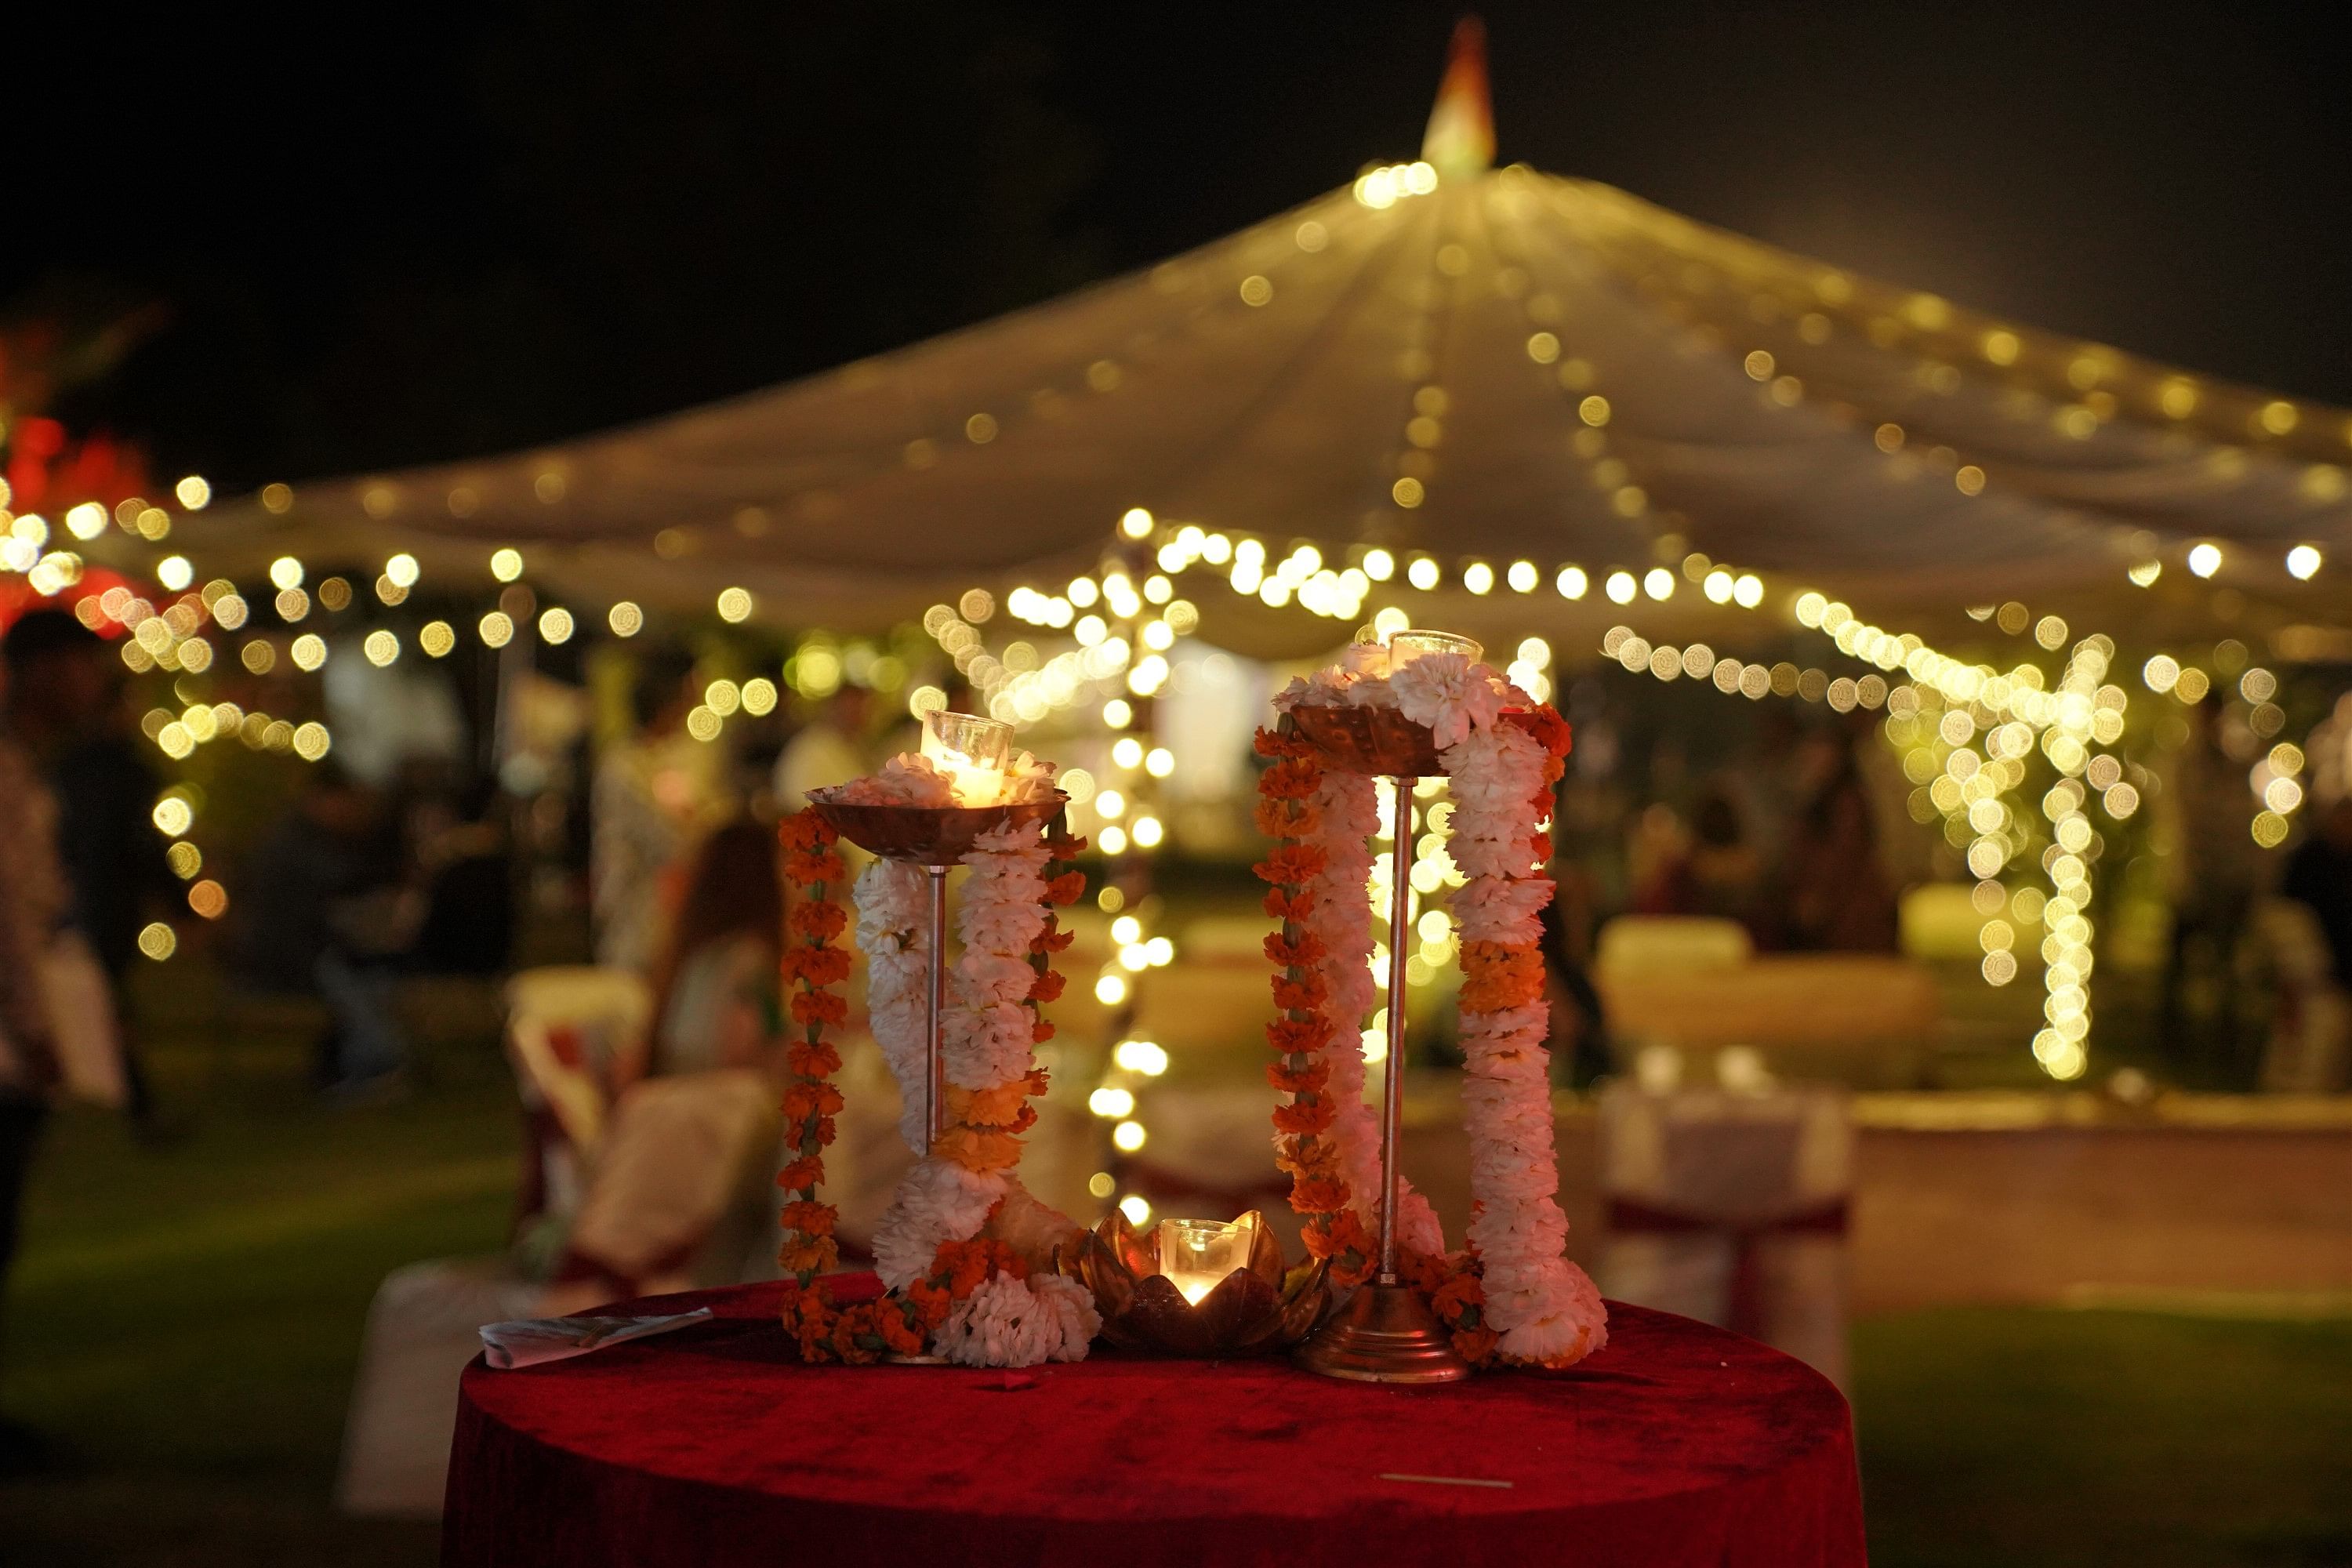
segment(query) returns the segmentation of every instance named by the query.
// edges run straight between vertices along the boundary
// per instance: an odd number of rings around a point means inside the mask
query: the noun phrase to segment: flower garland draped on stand
[[[1312,1249],[1331,1260],[1334,1279],[1366,1282],[1299,1354],[1303,1364],[1330,1375],[1381,1382],[1455,1381],[1475,1365],[1567,1366],[1606,1342],[1605,1314],[1590,1279],[1562,1255],[1568,1226],[1557,1203],[1539,916],[1554,889],[1540,871],[1551,850],[1545,828],[1570,740],[1566,723],[1481,664],[1476,644],[1436,633],[1400,632],[1388,647],[1357,647],[1346,665],[1282,694],[1283,728],[1260,734],[1259,750],[1276,760],[1261,780],[1260,827],[1284,841],[1258,871],[1274,887],[1266,909],[1285,923],[1266,947],[1276,964],[1274,1086],[1289,1097],[1275,1112],[1278,1151]],[[1468,878],[1454,908],[1463,941],[1462,1025],[1474,1208],[1467,1250],[1447,1255],[1433,1213],[1405,1186],[1399,1166],[1413,781],[1437,773],[1452,779],[1455,796],[1454,856]],[[1374,774],[1394,779],[1385,1079],[1374,1237],[1366,1236],[1360,1058],[1347,1074],[1327,1053],[1339,1031],[1360,1020],[1368,977],[1370,892],[1361,847],[1371,825],[1342,778],[1369,795]]]
[[[1062,989],[1050,958],[1069,944],[1052,909],[1083,895],[1083,879],[1068,866],[1084,841],[1042,833],[1067,800],[1051,788],[1051,768],[1024,759],[1013,778],[1023,795],[984,807],[952,805],[921,758],[897,758],[881,777],[825,793],[782,826],[789,879],[809,892],[791,915],[785,974],[804,988],[792,998],[793,1017],[809,1024],[809,1040],[795,1047],[785,1114],[796,1135],[795,1156],[778,1178],[789,1190],[782,1260],[792,1272],[782,1313],[805,1361],[937,1362],[1010,1367],[1082,1358],[1100,1322],[1085,1286],[1031,1267],[1072,1225],[1031,1199],[1012,1173],[1045,1077],[1034,1065],[1034,1044],[1052,1032],[1036,1010]],[[840,1064],[820,1030],[845,1016],[845,1005],[825,989],[848,974],[848,954],[831,946],[848,919],[824,893],[845,877],[836,837],[847,837],[884,858],[859,880],[859,933],[869,945],[874,1028],[908,1102],[900,1129],[922,1157],[901,1183],[874,1243],[886,1293],[875,1302],[836,1309],[817,1276],[835,1265],[835,1210],[814,1194],[842,1096],[824,1078]],[[958,921],[964,946],[947,993],[944,877],[956,863],[971,869]],[[920,1041],[909,1037],[919,972],[926,1027]]]

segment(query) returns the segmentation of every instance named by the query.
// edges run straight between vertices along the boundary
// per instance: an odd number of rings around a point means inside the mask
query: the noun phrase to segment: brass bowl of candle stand
[[[1056,790],[1049,799],[987,805],[939,807],[846,803],[835,798],[839,786],[811,792],[809,807],[840,837],[878,857],[936,867],[957,866],[981,836],[1008,825],[1032,826],[1060,814],[1070,797]]]
[[[1197,1303],[1192,1303],[1160,1270],[1150,1235],[1139,1237],[1117,1209],[1096,1227],[1054,1251],[1054,1271],[1084,1283],[1093,1294],[1103,1321],[1101,1339],[1117,1347],[1189,1358],[1226,1359],[1266,1353],[1296,1345],[1318,1326],[1331,1302],[1325,1259],[1286,1271],[1280,1247],[1255,1210],[1242,1217],[1254,1230],[1248,1263],[1225,1277]]]
[[[1325,766],[1338,770],[1393,777],[1439,776],[1444,771],[1430,728],[1409,719],[1394,707],[1299,704],[1292,708],[1286,721],[1293,731],[1316,745]]]

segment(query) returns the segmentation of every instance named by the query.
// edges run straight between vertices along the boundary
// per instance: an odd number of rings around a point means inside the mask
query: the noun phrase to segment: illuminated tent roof
[[[1943,625],[1964,607],[2026,594],[2087,624],[2210,623],[2214,592],[2186,569],[2193,542],[2221,545],[2218,582],[2273,625],[2318,615],[2326,576],[2305,587],[2285,565],[2297,543],[2352,562],[2347,416],[1989,317],[1695,223],[1601,184],[1488,165],[1482,62],[1458,55],[1422,164],[1394,166],[1152,268],[961,331],[779,387],[541,450],[300,486],[279,512],[254,498],[214,509],[205,568],[249,568],[283,550],[368,562],[407,550],[434,575],[478,577],[491,549],[520,547],[534,581],[579,599],[706,609],[723,586],[750,588],[762,619],[856,629],[905,618],[973,586],[1052,585],[1095,567],[1125,511],[1264,537],[1276,557],[1311,539],[1336,569],[1374,544],[1399,554],[1399,582],[1374,589],[1429,622],[1527,626],[1536,607],[1507,586],[1511,563],[1534,564],[1546,628],[1613,617],[1603,579],[1703,553],[1783,585],[1821,587],[1877,619]],[[1200,576],[1186,584],[1213,641],[1335,641],[1351,617],[1281,616]],[[1439,603],[1402,591],[1410,552],[1444,563]],[[1473,557],[1504,576],[1483,604],[1458,587]],[[1570,563],[1592,584],[1573,606],[1553,586]],[[1709,611],[1689,586],[1654,616]],[[2153,562],[2162,580],[2144,592],[2126,574]]]

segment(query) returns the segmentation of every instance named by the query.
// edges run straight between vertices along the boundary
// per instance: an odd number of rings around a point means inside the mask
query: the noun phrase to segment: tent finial
[[[1486,31],[1482,21],[1475,15],[1462,16],[1453,33],[1448,63],[1425,131],[1422,156],[1445,180],[1474,178],[1493,166],[1495,139],[1486,55]]]

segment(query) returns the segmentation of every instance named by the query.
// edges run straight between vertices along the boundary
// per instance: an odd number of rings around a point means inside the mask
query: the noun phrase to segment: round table
[[[1273,1358],[1212,1364],[1102,1352],[1084,1363],[1010,1372],[945,1367],[810,1367],[798,1363],[774,1318],[777,1287],[748,1286],[634,1304],[628,1311],[711,1307],[716,1321],[536,1368],[496,1373],[478,1359],[465,1373],[448,1486],[443,1562],[452,1568],[720,1568],[776,1563],[1392,1564],[1858,1565],[1866,1562],[1849,1411],[1837,1389],[1803,1364],[1755,1342],[1672,1315],[1612,1303],[1610,1345],[1566,1374],[1483,1374],[1459,1385],[1412,1388],[1329,1381]],[[836,1300],[855,1300],[877,1289],[869,1275],[836,1280]]]

